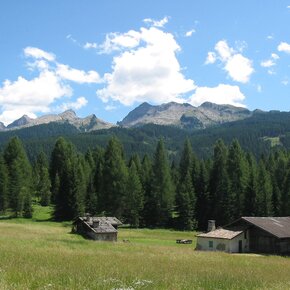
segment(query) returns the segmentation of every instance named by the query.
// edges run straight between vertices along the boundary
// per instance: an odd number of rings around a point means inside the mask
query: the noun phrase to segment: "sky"
[[[6,125],[25,114],[33,118],[46,114],[56,114],[72,108],[81,118],[93,114],[102,119],[114,123],[121,120],[133,109],[145,101],[153,105],[170,102],[187,103],[197,106],[207,101],[219,104],[228,104],[253,109],[290,111],[290,0],[194,0],[182,0],[176,1],[154,0],[51,0],[47,1],[29,0],[1,0],[0,5],[0,120]]]

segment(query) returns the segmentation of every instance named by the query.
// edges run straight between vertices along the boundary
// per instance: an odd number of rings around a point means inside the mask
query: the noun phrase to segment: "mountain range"
[[[98,118],[93,114],[83,118],[78,117],[73,110],[68,110],[60,114],[52,114],[46,115],[33,119],[25,115],[14,121],[6,127],[3,123],[0,123],[0,131],[7,131],[51,123],[68,123],[72,125],[81,132],[88,132],[103,129],[108,129],[116,126],[128,128],[135,127],[139,127],[148,124],[177,126],[178,128],[195,129],[202,129],[225,123],[241,120],[251,117],[254,112],[247,110],[247,109],[230,105],[219,105],[208,102],[203,103],[198,108],[186,103],[182,104],[172,102],[160,105],[151,105],[146,102],[140,105],[129,113],[123,120],[117,123],[117,125],[104,121]]]

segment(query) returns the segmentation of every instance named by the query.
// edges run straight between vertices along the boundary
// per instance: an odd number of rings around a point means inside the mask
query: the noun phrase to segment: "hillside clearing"
[[[194,252],[195,242],[194,232],[179,232],[166,230],[132,229],[120,229],[118,243],[89,241],[70,233],[70,225],[66,223],[55,223],[44,220],[46,214],[42,214],[42,219],[27,220],[21,219],[0,221],[0,289],[163,289],[290,289],[290,259],[276,256],[232,255],[222,253]],[[179,245],[174,241],[179,238],[193,239],[194,243],[190,245]],[[125,244],[123,240],[130,240]]]

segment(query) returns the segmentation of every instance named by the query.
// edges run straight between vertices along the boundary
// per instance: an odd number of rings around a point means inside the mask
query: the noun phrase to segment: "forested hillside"
[[[122,143],[127,157],[134,153],[139,154],[141,157],[147,154],[152,157],[156,146],[159,139],[162,138],[169,152],[169,159],[179,161],[181,148],[185,139],[189,138],[196,154],[200,158],[207,158],[211,156],[213,152],[212,147],[216,140],[220,138],[229,146],[233,139],[237,139],[243,149],[254,154],[257,159],[262,154],[268,154],[274,148],[281,148],[290,149],[290,113],[282,112],[255,112],[252,117],[240,121],[232,122],[206,129],[198,130],[186,130],[171,126],[165,126],[149,124],[136,128],[128,128],[116,127],[104,130],[98,130],[87,133],[82,133],[73,126],[67,123],[63,124],[55,123],[46,124],[12,131],[0,132],[0,148],[3,148],[10,138],[17,135],[22,141],[30,160],[34,161],[39,153],[43,150],[48,156],[52,152],[55,142],[59,136],[64,136],[73,143],[80,152],[85,153],[88,148],[93,148],[97,146],[105,147],[108,141],[112,136],[116,136]]]
[[[169,162],[168,153],[162,139],[158,141],[153,156],[132,154],[126,160],[122,144],[116,137],[111,138],[104,148],[96,147],[82,155],[71,142],[61,137],[56,141],[51,155],[39,154],[35,162],[30,163],[19,138],[14,137],[6,145],[0,159],[0,212],[30,218],[32,214],[32,201],[45,205],[53,204],[54,208],[54,219],[59,220],[71,220],[87,212],[96,215],[116,216],[132,227],[168,227],[182,230],[205,229],[208,219],[216,219],[218,225],[223,225],[241,216],[288,216],[290,212],[290,152],[281,149],[257,159],[250,153],[245,152],[235,138],[228,147],[220,138],[213,146],[213,157],[206,159],[198,158],[189,140],[185,140],[182,151],[178,152],[180,159],[179,163]]]

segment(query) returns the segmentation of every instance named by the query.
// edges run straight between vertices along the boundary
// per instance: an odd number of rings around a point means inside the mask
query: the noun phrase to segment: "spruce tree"
[[[38,155],[34,170],[34,174],[35,186],[36,194],[39,199],[40,203],[42,206],[46,206],[50,204],[51,196],[51,190],[50,192],[51,184],[49,174],[48,163],[46,155],[42,152]]]
[[[129,169],[127,189],[125,197],[124,207],[125,207],[124,215],[125,219],[125,222],[130,224],[133,227],[139,227],[141,218],[141,214],[143,209],[144,203],[144,197],[142,187],[135,163],[133,160]]]
[[[115,216],[121,218],[124,212],[124,198],[126,193],[128,173],[128,170],[125,162],[123,148],[121,144],[117,138],[113,137],[113,138],[109,140],[105,153],[103,173],[103,195],[104,197],[102,201],[104,204],[104,209],[106,210],[106,214]]]
[[[235,139],[232,143],[229,149],[228,159],[227,162],[229,181],[229,219],[233,220],[241,217],[244,211],[244,205],[245,191],[247,182],[248,174],[248,170],[244,154],[240,146],[238,141]]]
[[[5,212],[8,207],[8,201],[9,203],[8,196],[8,174],[6,166],[3,159],[2,155],[0,155],[0,212],[5,213]]]
[[[227,168],[227,159],[228,151],[223,141],[220,138],[216,143],[214,147],[214,152],[213,163],[209,179],[209,196],[210,202],[209,211],[211,219],[215,219],[219,225],[227,224],[230,220],[230,209],[229,186],[229,182]]]
[[[175,197],[174,188],[171,179],[170,170],[167,157],[167,154],[162,140],[160,140],[157,145],[156,151],[154,155],[153,169],[153,173],[152,192],[155,199],[156,205],[156,225],[161,226],[168,226],[171,221],[174,202]]]
[[[262,216],[272,216],[273,214],[272,193],[272,185],[270,176],[269,172],[267,172],[264,161],[260,160],[258,168],[257,190],[256,203],[256,209],[257,215]]]
[[[30,195],[31,199],[32,185],[32,170],[25,151],[19,138],[17,137],[11,138],[4,151],[4,157],[5,163],[7,167],[8,173],[8,186],[9,204],[15,216],[21,216],[23,213],[24,200],[24,196],[23,192],[27,193],[24,195]]]
[[[144,207],[142,215],[142,224],[147,227],[152,227],[156,225],[157,209],[156,203],[155,196],[152,190],[152,183],[153,177],[152,164],[151,159],[147,156],[149,155],[145,155],[143,158],[142,163],[142,176],[141,180],[144,196]]]

